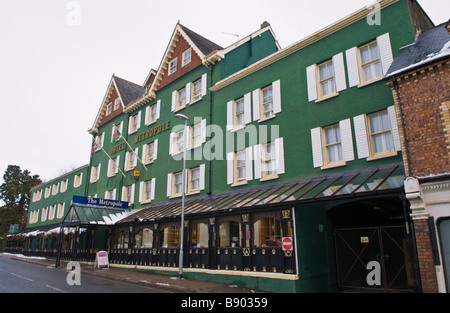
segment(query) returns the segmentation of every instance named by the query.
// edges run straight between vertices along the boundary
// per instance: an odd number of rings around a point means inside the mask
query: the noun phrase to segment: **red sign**
[[[282,240],[282,247],[284,251],[289,251],[293,250],[293,244],[292,237],[283,237]]]

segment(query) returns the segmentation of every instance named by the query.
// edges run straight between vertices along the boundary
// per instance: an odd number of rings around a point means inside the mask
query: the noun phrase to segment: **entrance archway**
[[[332,208],[329,213],[333,227],[336,267],[336,280],[338,289],[356,288],[365,289],[375,289],[384,291],[393,290],[399,290],[412,291],[414,282],[412,273],[411,248],[408,238],[407,229],[404,218],[402,200],[394,197],[345,203]]]

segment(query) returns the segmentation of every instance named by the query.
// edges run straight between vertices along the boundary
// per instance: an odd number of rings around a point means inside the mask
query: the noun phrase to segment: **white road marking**
[[[66,291],[59,289],[55,287],[49,285],[45,285],[45,287],[52,289],[56,291],[63,292],[61,293],[66,293]]]
[[[21,278],[29,281],[34,281],[34,280],[20,275],[12,272],[10,274]]]

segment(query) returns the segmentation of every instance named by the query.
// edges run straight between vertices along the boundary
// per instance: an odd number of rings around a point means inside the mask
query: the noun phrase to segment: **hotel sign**
[[[94,206],[98,206],[111,208],[128,209],[128,202],[120,201],[105,199],[89,197],[79,196],[74,195],[73,198],[72,203],[74,204],[78,204]]]
[[[134,137],[134,143],[136,144],[146,139],[155,135],[163,132],[169,129],[170,129],[170,122],[169,120],[164,123],[158,125],[152,128],[150,128],[144,132]]]

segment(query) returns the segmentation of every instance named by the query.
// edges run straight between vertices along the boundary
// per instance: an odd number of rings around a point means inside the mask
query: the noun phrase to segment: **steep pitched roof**
[[[111,100],[111,96],[115,89],[121,101],[122,110],[125,111],[126,107],[137,99],[141,97],[145,94],[145,88],[139,85],[113,75],[108,86],[107,90],[97,115],[91,128],[87,131],[94,135],[98,133],[98,128],[101,124],[104,116],[106,112],[107,105]]]
[[[170,40],[158,69],[156,72],[155,78],[152,83],[147,94],[139,100],[134,102],[131,106],[125,108],[125,111],[128,112],[136,109],[155,97],[157,88],[158,88],[160,83],[168,68],[169,61],[171,61],[173,52],[178,42],[180,36],[182,36],[201,60],[203,64],[208,65],[209,63],[207,59],[208,55],[218,50],[222,50],[222,47],[207,39],[179,23],[177,23]]]
[[[446,27],[450,21],[439,25],[419,35],[414,43],[400,49],[386,75],[387,78],[411,70],[450,56],[450,35]]]

